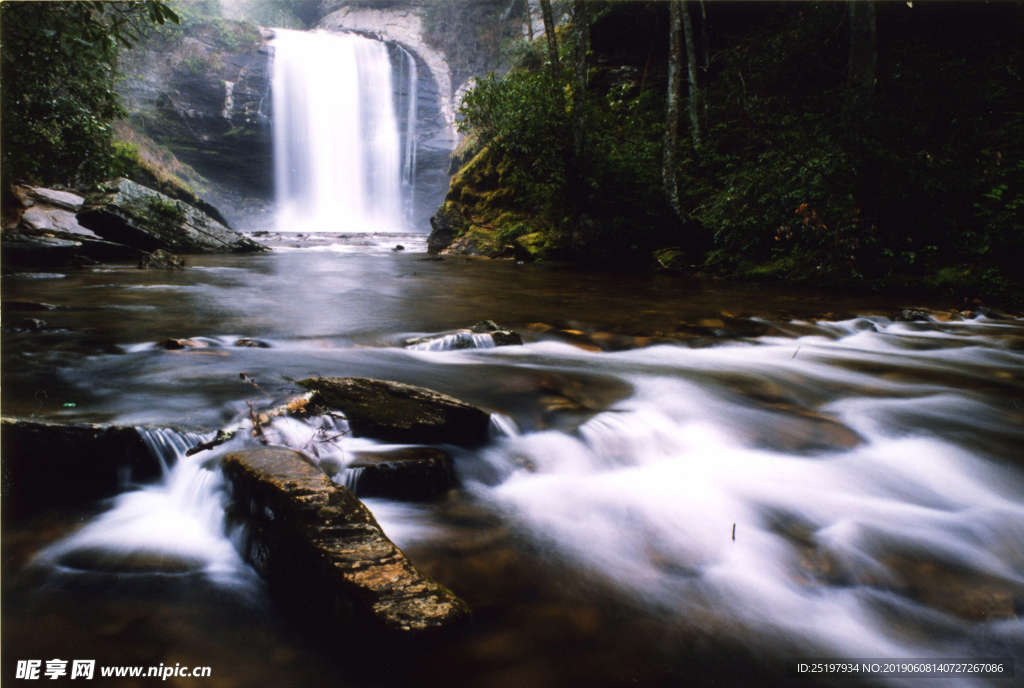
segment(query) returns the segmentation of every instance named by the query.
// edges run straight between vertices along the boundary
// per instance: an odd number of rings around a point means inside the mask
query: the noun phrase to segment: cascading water
[[[293,232],[395,232],[404,230],[403,185],[410,188],[415,148],[411,123],[404,148],[392,90],[392,68],[387,45],[358,35],[321,32],[301,32],[275,29],[272,79],[274,122],[275,177],[279,230]],[[409,77],[415,81],[414,62]],[[406,89],[412,97],[414,85]],[[409,107],[415,109],[414,96]]]

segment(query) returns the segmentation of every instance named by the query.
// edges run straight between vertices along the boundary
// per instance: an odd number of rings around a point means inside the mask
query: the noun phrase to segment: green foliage
[[[693,150],[685,117],[681,123],[678,178],[681,202],[709,236],[703,269],[720,274],[849,284],[914,285],[999,298],[1020,290],[1020,266],[1024,258],[1024,96],[1020,83],[1024,60],[1018,37],[1024,32],[1024,7],[1017,2],[969,9],[955,3],[906,6],[895,3],[878,5],[878,67],[871,115],[864,129],[855,131],[842,118],[850,45],[846,3],[708,4],[711,64],[701,64],[699,84],[704,91],[706,127],[700,151]],[[606,4],[597,12],[585,113],[573,112],[572,30],[558,30],[563,65],[560,83],[553,83],[541,41],[515,46],[507,57],[516,68],[504,77],[483,77],[463,102],[461,129],[474,135],[507,166],[498,186],[465,188],[457,200],[469,215],[493,204],[499,187],[509,190],[508,208],[526,213],[540,230],[523,235],[519,225],[493,220],[503,244],[530,238],[570,247],[576,260],[620,261],[651,254],[650,247],[700,247],[701,235],[688,236],[667,210],[661,177],[666,77],[650,41],[667,41],[667,31],[656,35],[658,7],[634,3]],[[576,150],[574,129],[582,119],[586,145]],[[582,184],[574,197],[571,178],[575,173]]]
[[[111,146],[112,161],[110,166],[111,172],[111,176],[118,177],[131,177],[137,173],[140,165],[140,159],[138,146],[129,143],[114,141]]]
[[[2,172],[5,180],[20,178],[46,183],[82,184],[110,175],[117,163],[111,144],[112,120],[125,115],[114,89],[118,48],[130,47],[143,38],[151,25],[180,21],[177,15],[162,2],[6,2],[0,5],[0,38],[4,96],[2,100]]]
[[[579,260],[620,266],[648,262],[651,248],[672,233],[677,226],[661,190],[660,167],[662,125],[660,100],[637,92],[634,83],[621,83],[603,92],[591,92],[582,113],[575,111],[572,94],[578,85],[572,72],[564,68],[557,84],[549,69],[521,67],[500,78],[493,73],[479,80],[464,99],[459,127],[508,161],[506,185],[514,192],[517,209],[540,211],[556,242],[566,246]],[[579,129],[584,132],[585,146],[577,147],[575,138]]]

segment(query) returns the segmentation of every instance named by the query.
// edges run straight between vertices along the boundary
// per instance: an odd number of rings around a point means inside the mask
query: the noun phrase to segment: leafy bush
[[[131,46],[143,36],[136,27],[179,20],[162,2],[7,2],[0,4],[0,35],[4,96],[0,102],[0,118],[2,122],[2,172],[5,182],[18,178],[49,184],[84,184],[111,174],[117,161],[111,146],[112,122],[125,114],[114,88],[118,48]]]

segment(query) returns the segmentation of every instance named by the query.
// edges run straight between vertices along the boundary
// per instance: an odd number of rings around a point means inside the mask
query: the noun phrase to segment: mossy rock
[[[548,237],[544,232],[534,232],[520,237],[515,240],[517,245],[524,250],[530,259],[537,260],[543,260],[548,254],[551,248]]]
[[[448,171],[449,175],[454,176],[467,164],[481,152],[482,146],[475,135],[470,135],[463,139],[452,153],[450,157],[450,162]]]
[[[691,265],[691,261],[687,254],[681,248],[670,248],[660,249],[654,252],[653,256],[658,265],[667,270],[678,271],[688,269]]]

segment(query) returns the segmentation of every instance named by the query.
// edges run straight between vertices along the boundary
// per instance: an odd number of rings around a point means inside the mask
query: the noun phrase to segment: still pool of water
[[[173,464],[164,480],[87,509],[50,512],[3,526],[4,678],[17,658],[93,658],[110,665],[200,665],[212,667],[211,686],[436,685],[440,686],[699,685],[788,685],[784,660],[790,657],[911,658],[1024,657],[1024,321],[951,313],[952,304],[932,304],[931,318],[895,321],[905,302],[674,278],[587,273],[502,262],[428,258],[413,241],[360,239],[312,246],[290,238],[271,255],[191,257],[184,272],[152,272],[117,266],[3,281],[3,413],[56,420],[168,425],[206,431],[232,423],[253,404],[289,395],[295,380],[313,375],[374,377],[430,387],[496,413],[495,437],[482,450],[454,452],[462,488],[431,505],[367,500],[385,530],[419,567],[463,597],[475,612],[471,623],[431,651],[370,661],[311,633],[276,604],[237,554],[224,524],[222,479],[203,456],[184,458],[169,434],[162,451]],[[489,319],[522,332],[526,346],[453,350],[406,349],[405,339],[453,331]],[[929,685],[1012,685],[1012,678],[929,679]],[[157,572],[129,565],[141,557],[172,562]],[[168,351],[168,338],[188,339],[200,345]],[[279,426],[282,442],[300,436],[303,428]]]

